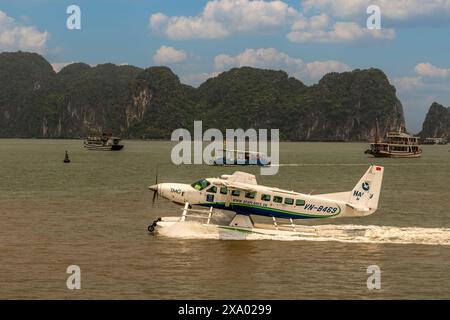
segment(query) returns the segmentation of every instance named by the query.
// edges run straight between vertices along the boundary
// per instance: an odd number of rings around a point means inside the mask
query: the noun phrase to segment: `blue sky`
[[[0,0],[0,51],[34,51],[42,54],[58,69],[69,63],[81,61],[92,65],[109,62],[147,67],[155,65],[168,65],[186,83],[195,85],[232,67],[247,65],[264,68],[282,69],[309,85],[315,83],[327,72],[377,67],[383,70],[397,89],[405,110],[408,128],[414,132],[419,132],[426,113],[433,100],[450,106],[450,5],[440,0],[306,0],[302,1],[238,0],[146,0],[111,1],[89,0],[60,1],[52,0]],[[371,4],[378,5],[381,10],[381,30],[370,30],[366,27],[367,7]],[[67,30],[67,7],[74,4],[81,8],[81,30]]]

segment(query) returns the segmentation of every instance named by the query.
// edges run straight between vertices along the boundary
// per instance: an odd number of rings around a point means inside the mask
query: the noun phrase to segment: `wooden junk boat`
[[[88,150],[99,151],[118,151],[122,150],[124,146],[120,143],[121,139],[104,133],[101,137],[89,137],[85,139],[84,143],[84,147],[88,149]]]
[[[376,134],[375,143],[370,144],[370,149],[366,150],[365,153],[373,155],[375,157],[407,158],[419,158],[422,154],[422,150],[419,146],[419,138],[409,135],[406,131],[401,125],[397,131],[392,131],[388,132],[384,141],[379,141],[378,136],[378,129]]]

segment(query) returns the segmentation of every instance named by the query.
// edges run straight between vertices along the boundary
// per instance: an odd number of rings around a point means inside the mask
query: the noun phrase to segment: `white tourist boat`
[[[420,138],[412,136],[405,132],[401,126],[399,129],[400,130],[388,132],[384,141],[378,141],[378,136],[376,137],[375,142],[370,145],[370,149],[366,150],[365,153],[373,155],[375,157],[404,158],[419,158],[422,154],[422,150],[419,146],[419,142]]]
[[[89,137],[84,140],[84,147],[89,150],[98,151],[118,151],[122,150],[124,146],[120,143],[121,139],[116,137],[114,137],[111,135],[104,134],[100,137]]]

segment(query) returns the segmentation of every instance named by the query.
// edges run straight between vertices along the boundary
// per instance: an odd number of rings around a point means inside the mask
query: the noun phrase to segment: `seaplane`
[[[371,165],[366,172],[351,191],[335,193],[311,195],[267,186],[259,185],[254,175],[238,171],[231,175],[223,175],[219,178],[206,178],[198,180],[191,184],[167,183],[154,184],[148,188],[154,192],[153,201],[160,196],[174,203],[182,206],[182,215],[175,217],[164,217],[156,219],[148,228],[149,232],[155,232],[172,227],[176,224],[191,222],[199,223],[210,233],[216,233],[220,235],[226,232],[238,233],[242,235],[258,234],[262,235],[298,237],[305,236],[314,236],[314,228],[293,223],[301,219],[316,219],[350,217],[362,217],[370,215],[377,211],[380,197],[384,167],[375,165]],[[214,215],[219,210],[228,211],[232,213],[231,223],[212,223]],[[252,216],[261,216],[271,218],[271,223],[261,224],[255,224]],[[289,223],[278,223],[277,219],[289,220]]]

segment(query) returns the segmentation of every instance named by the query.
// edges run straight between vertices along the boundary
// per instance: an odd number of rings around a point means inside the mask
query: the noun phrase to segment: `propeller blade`
[[[160,188],[158,184],[156,195],[157,200],[159,200],[159,194]]]
[[[156,189],[154,192],[153,198],[152,201],[152,205],[154,205],[156,200],[159,199],[159,193],[158,176],[158,166],[156,166],[156,167],[155,184],[157,188]]]
[[[156,191],[154,191],[153,200],[152,198],[152,203],[154,206],[155,202],[155,201],[157,197],[158,192]]]

